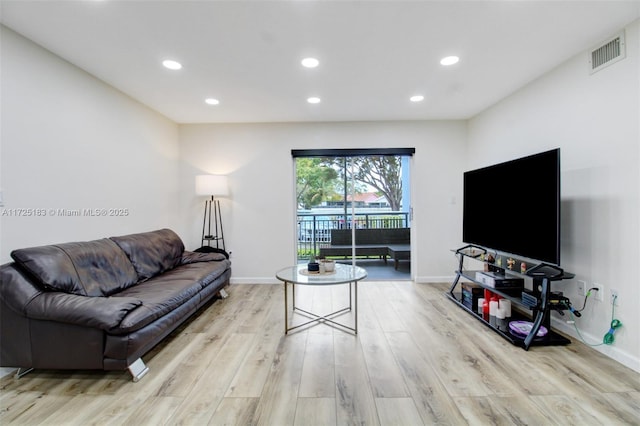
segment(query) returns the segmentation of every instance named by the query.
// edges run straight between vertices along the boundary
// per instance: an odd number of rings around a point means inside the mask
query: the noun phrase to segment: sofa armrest
[[[26,316],[33,319],[48,320],[105,330],[116,328],[127,314],[143,304],[140,300],[130,297],[89,297],[57,292],[43,293],[32,299],[25,309]]]
[[[181,265],[195,263],[200,262],[221,261],[226,260],[226,256],[224,254],[220,253],[209,252],[205,253],[202,252],[184,251],[181,261]]]

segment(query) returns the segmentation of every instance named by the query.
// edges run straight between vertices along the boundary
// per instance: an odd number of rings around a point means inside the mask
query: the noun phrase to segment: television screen
[[[549,151],[470,171],[464,173],[463,228],[463,241],[489,249],[560,266],[560,149],[554,149]]]

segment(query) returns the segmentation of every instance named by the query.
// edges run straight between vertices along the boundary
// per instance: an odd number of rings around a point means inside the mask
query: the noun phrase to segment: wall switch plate
[[[582,280],[578,280],[576,281],[577,285],[578,295],[584,296],[585,294],[586,296],[586,282]]]

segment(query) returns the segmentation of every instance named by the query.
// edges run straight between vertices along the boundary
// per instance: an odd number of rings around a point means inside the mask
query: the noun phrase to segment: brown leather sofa
[[[232,266],[223,254],[186,252],[180,237],[168,228],[155,231],[84,242],[74,242],[15,250],[10,254],[14,262],[0,266],[0,366],[19,368],[18,372],[33,369],[78,369],[129,370],[135,382],[149,370],[140,358],[207,302],[218,295],[229,282]]]

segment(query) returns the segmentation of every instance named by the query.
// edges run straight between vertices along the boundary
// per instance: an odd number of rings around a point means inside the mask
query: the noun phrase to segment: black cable
[[[581,312],[585,309],[588,297],[591,295],[591,291],[594,290],[598,291],[598,288],[594,287],[588,290],[585,296],[583,306],[581,309],[575,311],[579,313]]]

